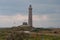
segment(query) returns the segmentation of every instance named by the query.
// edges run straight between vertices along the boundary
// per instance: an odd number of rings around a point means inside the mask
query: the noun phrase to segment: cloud
[[[26,14],[28,10],[27,11],[28,7],[28,6],[30,2],[29,3],[30,0],[0,0],[0,5],[1,3],[0,8],[0,15],[12,15],[16,14],[17,12],[21,12],[20,13],[25,15]],[[59,3],[60,4],[59,2],[60,2],[59,0],[31,0],[32,3],[33,11],[34,14],[45,14],[56,13],[60,13],[60,5],[58,5],[56,4]],[[38,3],[37,4],[37,2],[38,2]],[[1,13],[2,13],[3,14],[1,14]]]
[[[35,5],[36,2],[36,4],[40,3],[41,4],[58,4],[56,5],[60,4],[60,0],[31,0],[31,3],[32,1]],[[37,2],[38,2],[39,3],[37,3]]]
[[[2,26],[6,27],[6,25],[9,26],[13,26],[15,24],[16,25],[20,25],[24,22],[28,22],[28,16],[26,15],[19,14],[10,16],[4,15],[0,15],[0,24],[3,24],[1,25],[0,26]],[[38,16],[37,15],[33,15],[33,21],[37,21],[40,20]]]
[[[60,15],[59,17],[60,14],[42,14],[37,16],[39,16],[39,21],[34,21],[34,26],[41,27],[46,27],[44,28],[50,27],[54,27],[55,28],[60,27],[59,23],[60,25]]]
[[[28,7],[31,2],[33,9],[33,25],[39,27],[45,26],[44,27],[48,26],[46,27],[51,26],[60,26],[59,23],[60,25],[60,0],[0,0],[0,26],[3,26],[1,27],[6,26],[10,26],[14,25],[14,23],[17,25],[21,25],[25,20],[27,23],[28,19],[28,14],[27,16],[28,12]]]
[[[33,15],[33,26],[36,27],[57,27],[55,26],[59,27],[60,25],[59,26],[60,21],[57,20],[60,20],[60,17],[59,19],[60,16],[59,17],[60,14],[59,15],[57,14],[46,14],[48,15],[42,14],[44,15],[40,14],[42,15]],[[28,15],[17,14],[15,15],[9,15],[11,16],[5,15],[0,15],[0,26],[3,27],[9,27],[10,26],[11,27],[15,25],[15,26],[20,25],[22,25],[23,22],[28,22]]]
[[[58,13],[59,15],[60,11],[60,5],[48,4],[33,4],[33,9],[34,7],[33,12],[35,14],[54,14]]]

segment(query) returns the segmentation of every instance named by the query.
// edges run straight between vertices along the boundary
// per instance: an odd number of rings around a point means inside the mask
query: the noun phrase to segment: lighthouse
[[[28,9],[29,11],[29,13],[28,16],[29,14],[28,19],[28,24],[31,28],[32,26],[32,6],[30,4]]]

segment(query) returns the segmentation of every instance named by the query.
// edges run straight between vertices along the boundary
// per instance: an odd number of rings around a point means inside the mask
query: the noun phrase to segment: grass
[[[31,36],[28,38],[26,39],[33,40],[60,40],[60,36],[56,36],[50,35],[38,35],[35,37],[31,37]],[[0,30],[0,40],[6,40],[6,36],[7,36],[9,32],[6,30]],[[24,40],[25,40],[25,39],[24,38]]]
[[[48,40],[60,40],[60,36],[53,36],[47,35],[43,35],[42,34],[41,39]]]

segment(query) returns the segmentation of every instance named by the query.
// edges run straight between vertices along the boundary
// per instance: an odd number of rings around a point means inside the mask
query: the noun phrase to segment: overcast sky
[[[51,27],[49,28],[54,27],[60,27],[60,0],[0,0],[0,27],[11,27],[15,25],[15,26],[20,25],[22,25],[23,22],[27,22],[28,20],[28,8],[31,3],[33,10],[33,26],[36,27]]]

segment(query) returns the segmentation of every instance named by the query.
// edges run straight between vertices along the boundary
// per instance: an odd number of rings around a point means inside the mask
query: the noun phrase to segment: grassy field
[[[10,29],[0,29],[0,40],[6,40],[7,35],[10,33]]]
[[[56,36],[44,35],[38,36],[38,34],[35,38],[33,37],[29,37],[29,40],[60,40],[60,36]],[[4,33],[0,33],[0,40],[6,40],[6,35],[8,34]]]
[[[29,37],[31,38],[28,39],[33,40],[60,40],[60,36],[54,36],[46,35],[42,35],[40,36],[36,36],[36,38]]]
[[[27,39],[32,40],[60,40],[60,36],[56,36],[50,35],[46,35],[42,34],[44,35],[38,35],[35,37],[30,36],[27,38],[26,39],[27,40]],[[7,35],[10,33],[10,30],[0,30],[0,40],[6,40]],[[24,40],[25,40],[25,39],[24,39]]]

